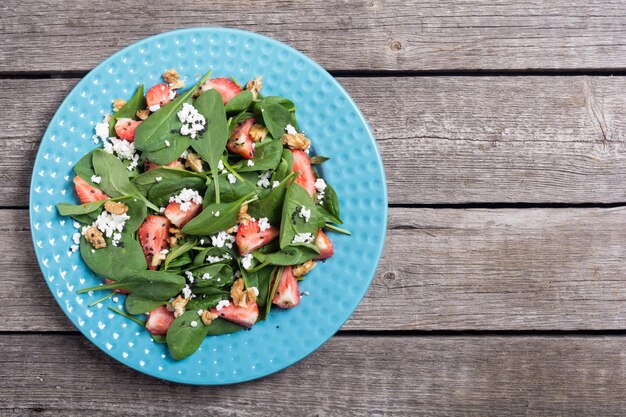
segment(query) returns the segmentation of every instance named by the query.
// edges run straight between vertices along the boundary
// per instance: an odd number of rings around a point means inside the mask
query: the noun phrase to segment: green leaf
[[[146,108],[146,103],[144,95],[144,86],[142,83],[137,89],[134,95],[110,118],[109,125],[109,136],[116,137],[115,124],[118,119],[125,118],[137,119],[136,115],[137,111],[142,110]]]
[[[165,146],[159,149],[151,151],[146,151],[144,155],[146,159],[158,165],[164,165],[172,162],[178,159],[189,146],[191,139],[190,137],[177,134],[173,134],[168,140],[171,146]]]
[[[122,270],[127,269],[141,270],[147,268],[145,257],[141,246],[130,234],[122,234],[122,238],[117,246],[112,246],[109,241],[107,247],[94,250],[91,244],[81,237],[80,248],[80,252],[83,259],[89,268],[95,273],[107,278],[118,280]]]
[[[173,271],[174,270],[178,270],[177,273],[179,273],[180,269],[192,263],[192,259],[191,254],[187,253],[178,257],[172,261],[169,265],[169,270]]]
[[[324,197],[317,207],[320,215],[320,220],[322,224],[329,223],[334,223],[341,224],[343,223],[340,217],[340,208],[338,198],[336,193],[334,189],[327,183],[324,193]]]
[[[230,228],[237,223],[237,216],[239,209],[244,202],[252,196],[252,193],[234,202],[226,203],[219,203],[209,205],[197,216],[190,221],[182,228],[182,232],[189,235],[200,235],[207,236]],[[214,215],[219,211],[219,216]]]
[[[268,294],[270,290],[269,286],[272,280],[272,274],[275,268],[274,266],[267,266],[255,272],[248,274],[248,280],[251,286],[256,287],[259,291],[257,298],[257,302],[260,308],[261,307],[265,306]]]
[[[290,100],[280,96],[267,96],[261,100],[256,103],[253,109],[254,114],[261,117],[261,109],[274,104],[280,105],[290,112],[295,112],[296,108],[295,104]]]
[[[121,267],[118,274],[122,278],[116,278],[114,283],[97,286],[79,290],[78,293],[82,293],[95,290],[114,289],[122,289],[130,292],[141,298],[153,300],[158,300],[169,299],[179,294],[182,289],[185,285],[185,280],[182,276],[163,271],[145,270],[132,270],[126,267]]]
[[[208,287],[220,287],[230,286],[235,279],[232,268],[230,265],[222,263],[216,263],[202,266],[188,271],[194,276],[194,293],[203,294],[207,294],[201,290]],[[208,274],[211,278],[207,279],[203,279],[204,274]]]
[[[310,163],[314,165],[319,165],[326,161],[330,159],[331,158],[319,155],[315,155],[310,158]]]
[[[174,320],[167,333],[166,340],[170,353],[174,359],[179,360],[183,359],[194,353],[200,346],[207,335],[209,330],[208,326],[205,326],[196,311],[188,311]]]
[[[266,310],[265,312],[267,316],[271,309],[273,299],[276,293],[284,268],[273,268],[271,276],[272,278],[269,283],[266,301]]]
[[[195,257],[193,263],[194,266],[199,266],[204,264],[209,261],[207,261],[208,256],[211,256],[223,259],[218,262],[221,263],[225,263],[229,264],[233,262],[233,258],[232,253],[225,248],[212,247],[208,247],[199,252]],[[231,255],[230,259],[224,259],[225,254]],[[210,242],[210,238],[207,238],[208,242]],[[219,263],[216,262],[212,264]]]
[[[218,175],[219,186],[221,197],[221,202],[226,203],[236,201],[243,197],[255,192],[256,188],[254,182],[251,181],[244,177],[243,180],[237,179],[234,184],[229,181],[226,173]],[[208,187],[204,196],[203,205],[205,207],[216,201],[215,187]],[[252,176],[256,179],[256,175]]]
[[[91,151],[79,160],[74,167],[74,171],[76,174],[78,176],[94,187],[99,188],[99,186],[91,181],[91,177],[96,174],[95,173],[92,162],[92,158],[94,151]]]
[[[292,122],[292,114],[280,104],[270,104],[270,105],[261,107],[263,120],[271,135],[275,139],[279,140],[285,132],[286,126]]]
[[[225,111],[228,113],[236,112],[240,112],[245,110],[249,107],[253,100],[253,95],[251,91],[245,90],[238,94],[229,101],[225,107]]]
[[[192,250],[196,243],[196,238],[191,240],[181,245],[175,247],[168,253],[164,262],[164,269],[167,270],[171,262],[176,259]]]
[[[81,215],[88,214],[100,210],[100,209],[108,199],[106,200],[101,200],[85,204],[80,205],[76,205],[67,203],[57,203],[56,207],[60,215],[64,216],[68,216]]]
[[[294,175],[292,172],[275,188],[272,189],[269,194],[264,197],[263,198],[249,204],[248,213],[253,217],[257,218],[267,217],[269,222],[272,224],[276,224],[280,223],[281,219],[284,202],[287,189]]]
[[[319,228],[319,217],[317,212],[317,208],[312,198],[304,188],[297,183],[293,182],[289,187],[286,193],[282,211],[280,237],[279,242],[282,250],[288,246],[300,245],[302,243],[293,243],[294,237],[299,234],[304,234],[309,233],[314,237],[316,236]],[[311,211],[308,221],[300,215],[303,207]]]
[[[155,184],[150,190],[147,195],[148,199],[158,205],[163,205],[168,202],[170,197],[180,192],[184,188],[196,190],[202,195],[206,189],[206,179],[199,177],[186,177],[184,178],[165,178]]]
[[[312,259],[319,255],[319,249],[315,246],[311,244],[300,244],[297,246],[288,246],[275,253],[265,253],[258,251],[253,252],[253,256],[262,264],[269,265],[279,265],[283,266],[300,264]]]
[[[289,175],[293,172],[292,168],[293,164],[293,155],[288,149],[284,149],[282,153],[282,157],[280,162],[278,166],[272,175],[272,181],[282,181]]]
[[[175,98],[160,109],[151,115],[136,128],[134,143],[137,149],[143,152],[150,152],[165,148],[165,141],[171,139],[173,135],[177,135],[182,125],[178,118],[177,113],[185,102],[190,102],[193,94],[198,88],[209,76],[210,72],[202,77],[196,84]]]
[[[208,326],[208,330],[207,335],[214,335],[212,336],[227,334],[236,332],[245,329],[245,327],[236,324],[226,320],[218,318],[211,322],[210,326]]]
[[[139,297],[135,293],[131,293],[126,296],[125,304],[125,308],[127,312],[134,315],[141,314],[149,312],[158,307],[167,303],[167,301],[160,300],[153,300]]]
[[[213,293],[209,294],[195,294],[196,298],[191,299],[188,303],[186,307],[187,311],[208,310],[216,306],[221,300],[225,300],[229,299],[230,295],[229,291],[223,290],[217,288],[213,288]]]
[[[132,180],[132,184],[136,187],[139,192],[146,196],[152,187],[157,184],[156,178],[161,176],[162,180],[172,180],[176,181],[188,178],[198,178],[206,182],[206,178],[204,175],[185,170],[166,167],[160,167],[141,174]]]
[[[128,234],[133,233],[138,230],[141,225],[145,219],[147,215],[147,208],[144,200],[134,196],[129,196],[122,198],[116,198],[115,200],[123,203],[128,206],[128,210],[126,214],[130,217],[125,223],[123,233]]]
[[[280,162],[283,149],[281,142],[277,140],[266,140],[256,145],[254,156],[252,160],[254,164],[253,166],[248,166],[248,160],[242,160],[235,164],[231,167],[238,172],[274,170]]]
[[[253,113],[245,112],[245,111],[240,113],[233,117],[229,118],[228,123],[228,136],[230,137],[234,128],[238,126],[237,125],[250,118],[254,117]]]

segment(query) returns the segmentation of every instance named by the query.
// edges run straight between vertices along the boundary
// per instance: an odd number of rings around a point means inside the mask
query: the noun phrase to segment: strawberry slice
[[[134,142],[135,131],[137,127],[142,121],[135,121],[129,118],[121,118],[116,120],[115,129],[116,134],[119,139],[127,140],[129,142]]]
[[[228,306],[224,306],[219,311],[215,308],[211,309],[211,312],[226,320],[230,321],[245,327],[252,327],[257,320],[259,315],[259,309],[257,303],[249,303],[247,307],[240,307],[231,302]]]
[[[176,227],[181,228],[189,221],[199,214],[202,209],[202,204],[200,204],[193,202],[189,202],[190,205],[187,211],[182,211],[180,203],[174,202],[169,203],[165,210],[163,214],[173,223]]]
[[[243,91],[235,82],[230,79],[221,77],[223,78],[217,78],[209,79],[204,83],[202,87],[202,91],[206,91],[210,89],[214,89],[221,95],[224,106],[234,97]]]
[[[301,297],[297,281],[293,274],[291,266],[284,266],[278,285],[277,290],[271,302],[281,308],[292,308],[299,304]]]
[[[157,109],[153,110],[154,106],[162,107],[173,99],[176,95],[175,91],[170,88],[168,84],[161,83],[153,86],[147,91],[146,96],[146,103],[148,107],[151,111],[156,111]]]
[[[100,190],[92,186],[84,180],[78,176],[74,176],[73,182],[75,186],[75,190],[78,197],[81,203],[84,204],[106,199],[110,197],[104,193]]]
[[[149,269],[156,270],[159,265],[151,265],[155,254],[157,254],[167,247],[167,239],[169,236],[169,229],[171,224],[167,217],[155,215],[149,215],[139,228],[138,233],[139,238]]]
[[[159,306],[148,313],[148,318],[145,325],[146,329],[153,335],[166,335],[168,330],[175,318],[174,313],[169,311],[165,306]]]
[[[238,125],[233,131],[230,138],[227,143],[227,149],[231,152],[239,155],[246,159],[252,159],[254,155],[255,146],[254,142],[249,133],[251,127],[255,122],[255,118],[249,118]]]
[[[246,255],[263,246],[269,243],[279,235],[279,230],[276,226],[271,226],[263,231],[261,231],[258,221],[247,221],[249,222],[240,224],[236,236],[236,243],[242,256]]]
[[[115,292],[123,294],[128,294],[129,292],[127,290],[119,289],[114,289]],[[115,281],[107,278],[105,280],[106,284],[110,284],[115,283]]]
[[[315,185],[316,177],[311,165],[309,157],[304,151],[298,150],[291,150],[293,157],[293,163],[292,170],[294,173],[299,171],[299,174],[296,179],[295,182],[300,185],[312,196],[316,192]]]
[[[161,166],[149,161],[150,160],[146,160],[144,166],[144,171],[147,172],[153,169],[159,168],[165,166],[165,167],[169,167],[177,169],[184,169],[184,167],[183,163],[178,160],[176,160],[170,163]]]
[[[320,252],[319,256],[313,259],[315,260],[322,260],[327,259],[333,256],[334,250],[332,242],[324,232],[320,229],[315,240],[315,245],[319,248]]]

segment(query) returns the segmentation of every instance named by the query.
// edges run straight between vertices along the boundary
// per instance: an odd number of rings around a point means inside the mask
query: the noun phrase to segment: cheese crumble
[[[188,103],[184,103],[181,109],[177,114],[178,117],[182,124],[180,133],[185,136],[189,136],[194,140],[199,132],[200,133],[205,129],[206,123],[206,119],[198,111],[194,106]]]
[[[258,224],[260,229],[260,231],[264,231],[270,228],[271,226],[267,217],[263,217],[258,220]]]
[[[311,214],[311,210],[306,208],[307,207],[303,206],[300,209],[299,214],[298,212],[299,217],[303,218],[305,222],[309,222],[309,221]]]
[[[228,300],[222,300],[217,304],[216,309],[217,311],[221,311],[224,307],[228,307],[230,305],[230,301]]]
[[[314,239],[314,236],[310,233],[300,233],[296,235],[295,235],[292,241],[292,243],[312,243]]]
[[[203,200],[202,196],[196,191],[191,189],[183,188],[179,194],[175,196],[169,198],[169,202],[175,202],[180,204],[180,211],[187,212],[191,206],[191,203],[202,204]]]
[[[271,185],[269,179],[271,175],[271,171],[265,171],[258,175],[259,179],[256,184],[260,187],[267,188]]]
[[[252,266],[253,255],[251,254],[246,254],[242,259],[241,263],[243,267],[247,270]]]

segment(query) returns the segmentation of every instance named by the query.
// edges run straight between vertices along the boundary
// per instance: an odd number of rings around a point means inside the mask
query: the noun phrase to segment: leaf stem
[[[222,161],[226,169],[232,173],[237,179],[243,182],[245,179],[238,174],[226,160],[222,159]]]
[[[102,302],[113,296],[116,293],[113,291],[107,295],[89,304],[88,307],[92,307],[97,304]]]
[[[133,316],[116,308],[109,306],[108,309],[124,317],[129,319],[142,326],[143,327],[145,327],[145,322],[144,322]]]
[[[330,230],[343,234],[347,235],[351,235],[351,232],[348,230],[340,228],[329,223],[326,223],[324,227]]]
[[[217,169],[212,169],[212,175],[214,183],[215,190],[216,196],[216,204],[220,204],[220,196],[219,179]]]

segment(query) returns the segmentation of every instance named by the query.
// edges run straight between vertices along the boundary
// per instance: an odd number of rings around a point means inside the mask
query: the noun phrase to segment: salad
[[[298,128],[295,103],[284,97],[261,95],[262,77],[251,80],[243,89],[234,79],[204,77],[185,91],[185,82],[173,68],[163,74],[164,82],[153,86],[144,94],[143,84],[127,102],[120,98],[113,102],[113,114],[96,124],[93,141],[101,146],[82,157],[75,166],[73,182],[80,204],[58,203],[57,208],[61,215],[73,217],[76,230],[69,253],[79,252],[87,266],[105,281],[98,286],[80,289],[79,293],[108,290],[108,294],[91,305],[101,302],[117,293],[126,294],[124,310],[110,309],[143,325],[156,342],[166,343],[173,358],[182,359],[196,351],[206,336],[223,334],[249,329],[256,323],[267,318],[272,306],[284,309],[294,308],[300,303],[301,295],[298,284],[317,264],[333,256],[333,244],[324,230],[350,234],[336,225],[342,223],[337,195],[333,189],[313,168],[329,158],[310,155],[311,141]]]

